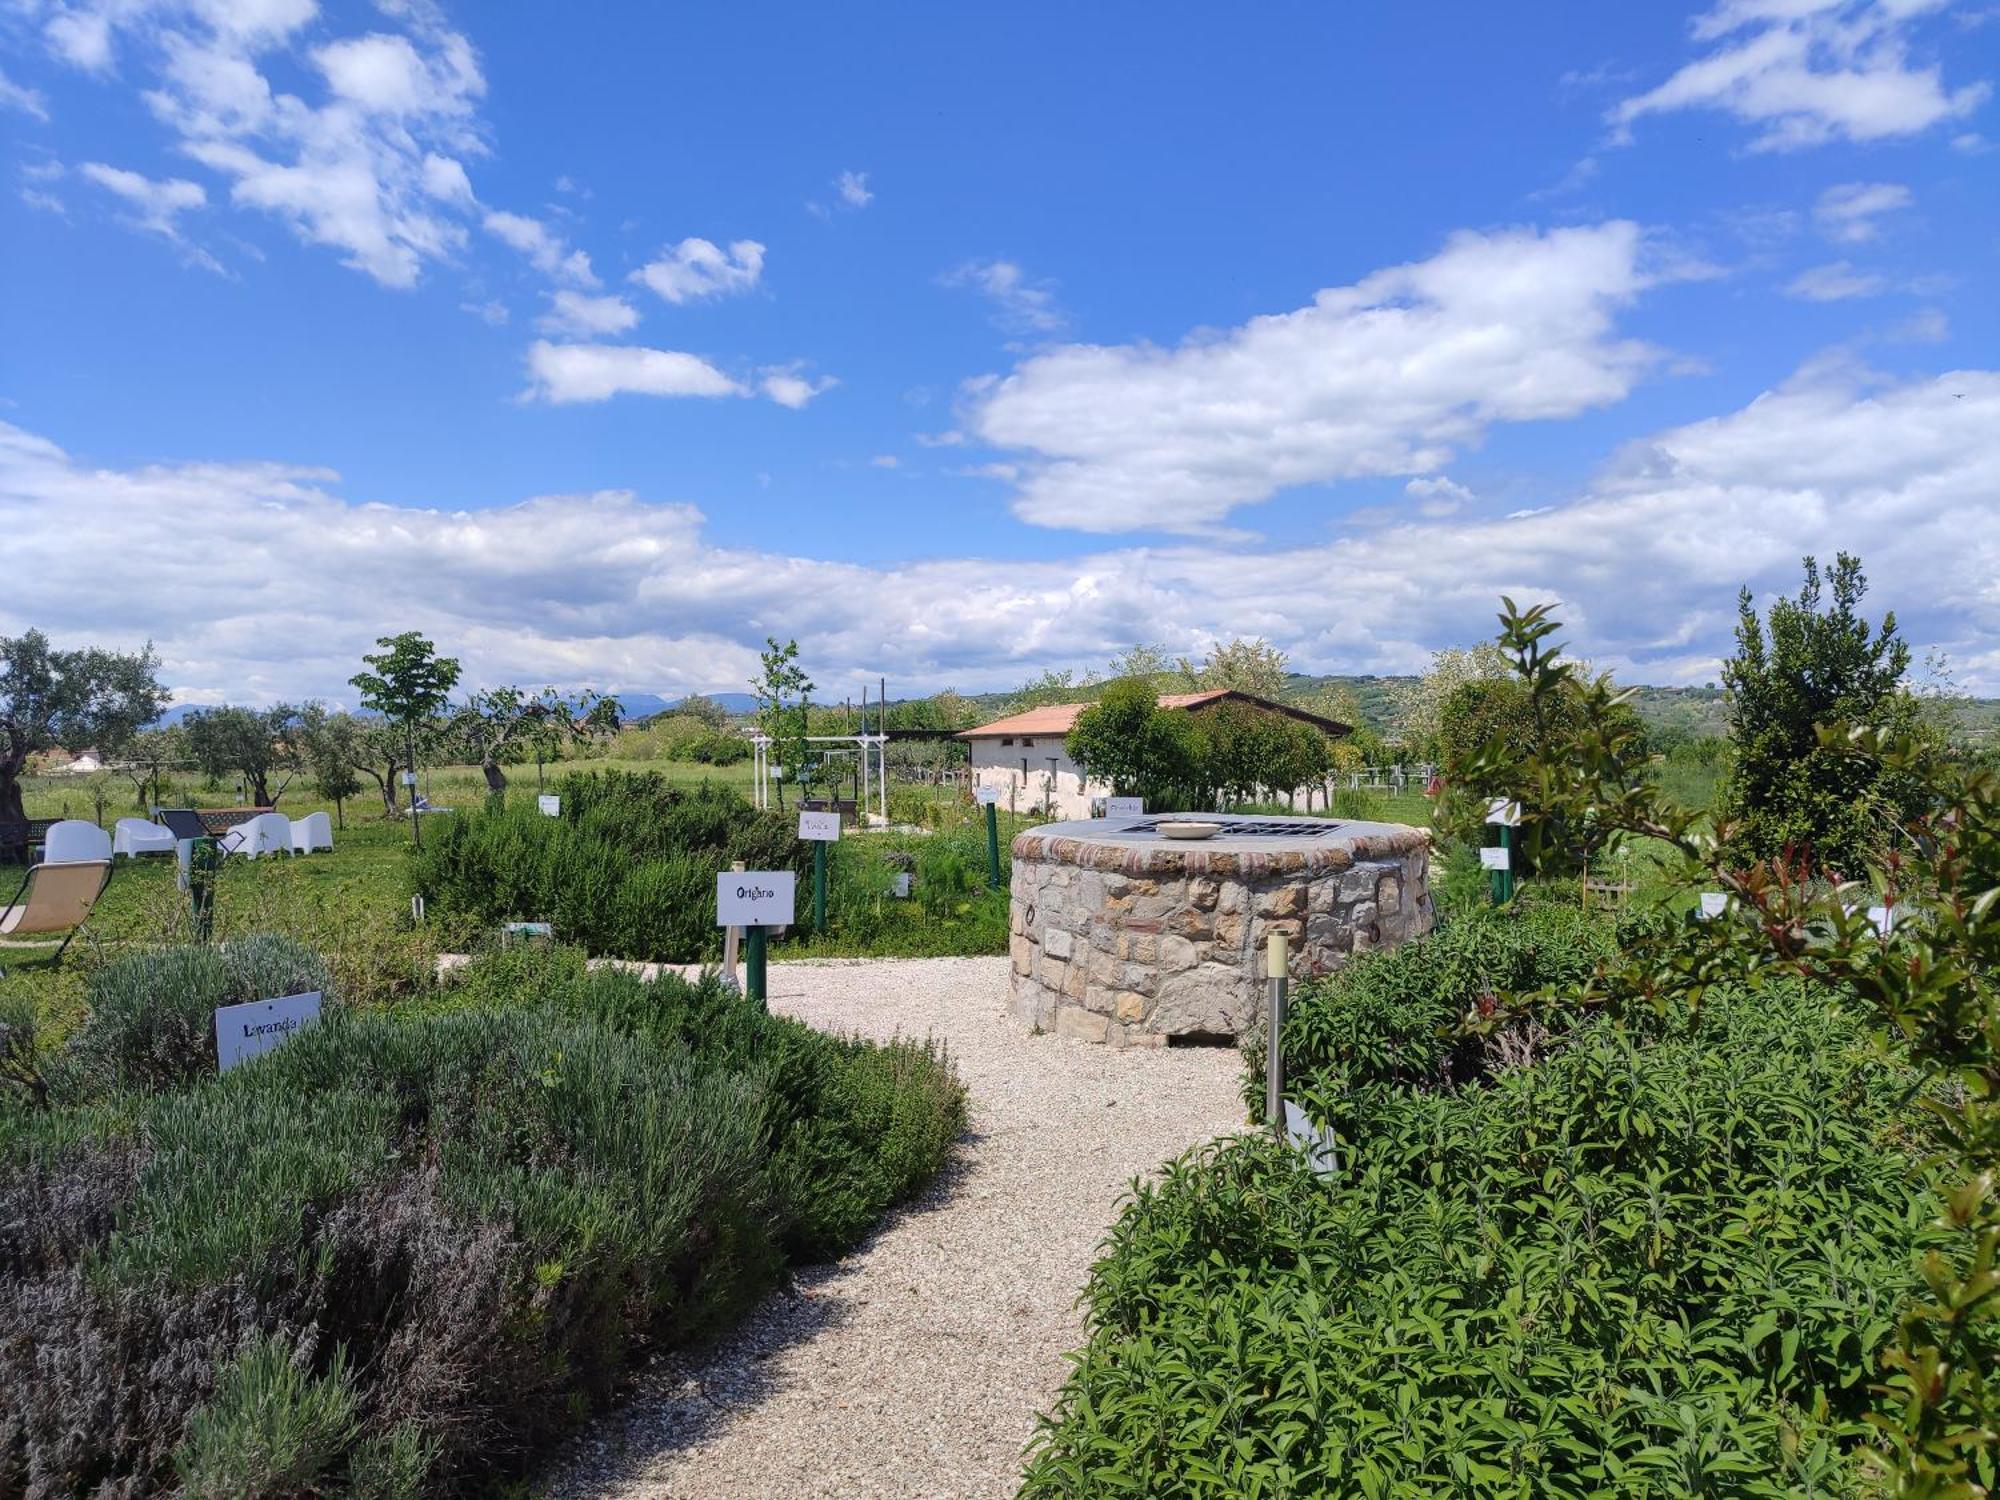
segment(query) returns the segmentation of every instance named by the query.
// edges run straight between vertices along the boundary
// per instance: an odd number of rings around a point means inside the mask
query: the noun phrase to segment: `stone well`
[[[1111,1045],[1165,1045],[1170,1039],[1234,1037],[1250,1026],[1262,1011],[1264,950],[1273,929],[1288,935],[1293,978],[1325,973],[1356,952],[1398,943],[1432,928],[1433,911],[1427,883],[1428,834],[1403,825],[1326,819],[1212,815],[1224,830],[1206,841],[1168,840],[1156,825],[1192,814],[1071,821],[1035,828],[1012,841],[1011,1004],[1017,1018],[1047,1031]]]

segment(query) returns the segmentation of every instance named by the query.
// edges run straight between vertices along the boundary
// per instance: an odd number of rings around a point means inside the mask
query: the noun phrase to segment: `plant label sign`
[[[1900,909],[1893,906],[1877,905],[1867,908],[1867,916],[1876,928],[1880,936],[1887,938],[1892,934],[1902,913]]]
[[[1520,821],[1520,807],[1518,803],[1504,798],[1496,798],[1489,801],[1485,821],[1489,824],[1516,826]]]
[[[401,774],[400,781],[406,787],[416,787],[418,780],[417,774],[413,771],[406,771]]]
[[[527,921],[516,921],[502,924],[503,937],[511,939],[553,941],[553,925],[547,922]]]
[[[303,1028],[316,1024],[320,1016],[322,992],[311,992],[220,1007],[215,1012],[217,1058],[219,1071],[227,1071],[250,1058],[275,1049]]]
[[[1491,871],[1505,871],[1510,869],[1510,850],[1505,847],[1489,846],[1480,848],[1480,864],[1483,869]]]
[[[1707,921],[1724,915],[1728,907],[1729,897],[1725,892],[1702,892],[1699,897],[1699,915],[1701,920]]]
[[[1145,811],[1143,799],[1138,797],[1109,797],[1106,802],[1106,816],[1114,818],[1137,816],[1143,815]]]
[[[801,840],[817,842],[837,842],[841,835],[841,817],[838,811],[802,811],[799,815],[798,836]]]
[[[794,919],[796,877],[792,871],[724,871],[717,875],[717,923],[723,927],[773,927],[790,925]]]
[[[1000,799],[999,788],[989,785],[983,785],[975,788],[975,801],[979,806],[996,805]]]
[[[561,808],[560,796],[552,794],[540,794],[537,799],[538,808],[542,815],[552,817],[560,816]]]

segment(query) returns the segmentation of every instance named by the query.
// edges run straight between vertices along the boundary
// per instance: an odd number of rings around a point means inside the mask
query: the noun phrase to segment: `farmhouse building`
[[[1111,794],[1108,782],[1086,778],[1066,751],[1065,738],[1089,702],[1044,705],[960,732],[956,737],[967,744],[974,786],[997,788],[1001,805],[1023,812],[1040,809],[1056,819],[1078,819],[1093,816],[1093,804]],[[1160,708],[1198,713],[1223,703],[1236,702],[1313,725],[1333,738],[1351,733],[1351,726],[1238,690],[1218,689],[1201,692],[1159,695]]]

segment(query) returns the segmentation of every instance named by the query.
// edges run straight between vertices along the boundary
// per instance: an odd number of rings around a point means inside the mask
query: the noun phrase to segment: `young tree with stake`
[[[417,726],[444,710],[461,671],[457,659],[439,657],[433,643],[413,630],[391,637],[377,638],[382,651],[362,657],[371,669],[350,678],[350,684],[360,690],[362,706],[378,712],[403,730],[410,770],[414,771]],[[411,799],[413,841],[421,843],[420,822],[414,792]]]

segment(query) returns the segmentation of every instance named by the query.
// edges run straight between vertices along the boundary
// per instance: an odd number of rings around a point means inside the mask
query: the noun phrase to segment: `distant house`
[[[79,775],[99,772],[105,768],[100,756],[96,750],[85,750],[69,763],[51,768],[50,774],[59,775]]]
[[[961,732],[956,736],[968,745],[974,786],[998,788],[1001,804],[1024,811],[1045,806],[1052,815],[1065,819],[1091,817],[1093,802],[1108,796],[1112,788],[1102,780],[1086,779],[1065,750],[1065,737],[1089,702],[1044,705]],[[1220,689],[1192,693],[1161,695],[1158,700],[1161,708],[1199,713],[1225,702],[1241,703],[1311,724],[1333,738],[1352,733],[1349,725],[1241,691]]]

